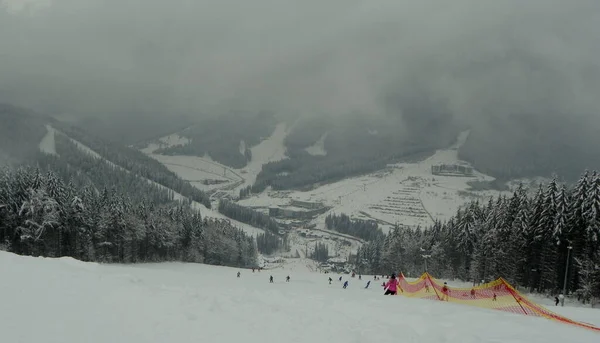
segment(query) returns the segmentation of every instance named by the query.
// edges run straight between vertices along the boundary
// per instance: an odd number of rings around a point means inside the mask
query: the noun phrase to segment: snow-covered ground
[[[44,342],[48,343],[111,342],[143,343],[160,342],[305,342],[408,342],[431,343],[450,342],[473,343],[561,343],[565,342],[590,343],[599,341],[600,333],[544,319],[435,301],[383,296],[381,287],[373,283],[369,289],[364,289],[365,282],[350,278],[348,289],[343,289],[338,281],[329,286],[327,278],[335,274],[321,274],[309,271],[315,267],[300,258],[291,264],[260,272],[241,270],[241,278],[236,278],[237,269],[194,264],[175,263],[128,265],[103,265],[79,262],[69,258],[51,259],[26,257],[0,252],[0,326],[2,342]],[[577,308],[581,320],[600,325],[600,311]],[[268,276],[273,274],[275,283],[268,283]],[[286,283],[284,277],[291,276],[291,282]]]
[[[42,152],[53,155],[57,155],[56,151],[55,142],[55,129],[49,125],[46,125],[47,132],[46,134],[42,139],[39,145],[39,150]]]
[[[307,192],[267,192],[239,201],[243,206],[261,206],[284,205],[292,199],[314,202],[320,202],[332,208],[330,212],[348,214],[356,218],[378,220],[384,230],[388,230],[396,223],[409,226],[427,226],[433,223],[434,219],[446,219],[455,214],[459,206],[469,201],[476,199],[484,201],[500,193],[496,191],[469,191],[468,181],[492,181],[493,178],[477,172],[471,177],[431,175],[431,167],[440,164],[467,164],[458,158],[458,150],[467,138],[468,132],[462,132],[454,146],[436,151],[431,157],[417,163],[402,163],[390,165],[387,169],[359,177],[350,178],[322,186]],[[323,228],[327,213],[314,220],[318,227]]]
[[[222,189],[226,190],[233,194],[237,194],[240,188],[253,184],[263,165],[269,162],[281,160],[285,157],[286,149],[284,145],[284,140],[287,135],[286,125],[282,123],[277,125],[272,135],[255,146],[250,148],[252,159],[244,168],[236,169],[220,164],[207,155],[202,157],[178,155],[170,156],[153,153],[160,147],[187,144],[186,139],[174,134],[160,138],[158,142],[150,144],[140,151],[162,163],[170,170],[199,189],[207,191]],[[203,180],[221,180],[221,183],[209,185],[202,183]],[[247,147],[244,141],[240,141],[240,154],[244,154]]]

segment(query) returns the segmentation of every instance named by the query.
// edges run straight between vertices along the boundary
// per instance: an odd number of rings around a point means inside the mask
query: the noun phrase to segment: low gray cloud
[[[593,0],[454,0],[308,0],[304,1],[252,0],[195,1],[191,0],[44,0],[44,6],[5,6],[0,12],[0,100],[6,100],[58,113],[80,113],[86,115],[145,112],[210,114],[231,109],[270,110],[285,114],[329,114],[402,115],[406,103],[418,101],[426,103],[424,113],[434,109],[464,124],[492,128],[499,123],[510,123],[530,114],[560,120],[572,120],[598,123],[600,84],[600,2]]]

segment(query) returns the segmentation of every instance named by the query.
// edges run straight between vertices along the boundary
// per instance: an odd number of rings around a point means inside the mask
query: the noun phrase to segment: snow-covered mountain
[[[225,219],[252,236],[265,231],[254,227],[225,217],[217,211],[207,207],[210,203],[208,196],[203,200],[203,194],[160,164],[133,149],[101,140],[65,123],[12,106],[2,105],[0,109],[0,119],[6,124],[0,128],[2,139],[0,146],[0,152],[14,163],[34,164],[39,163],[39,159],[49,155],[53,158],[41,164],[49,163],[50,169],[65,168],[76,170],[86,178],[86,174],[93,172],[82,160],[86,155],[94,163],[108,167],[105,171],[115,170],[129,175],[152,186],[170,193],[173,200],[189,203],[206,218]],[[95,183],[98,188],[103,185]],[[111,178],[110,174],[104,177]],[[95,179],[91,178],[93,184]]]
[[[494,178],[473,170],[469,164],[458,157],[459,150],[466,140],[470,132],[466,131],[461,133],[454,144],[445,149],[436,150],[431,156],[412,162],[389,164],[385,168],[364,175],[346,178],[336,182],[316,186],[308,191],[290,190],[274,190],[269,188],[265,191],[240,200],[239,204],[268,212],[268,208],[277,206],[292,207],[291,201],[299,201],[310,202],[327,206],[330,210],[318,216],[312,223],[323,229],[325,216],[329,213],[345,213],[356,218],[377,220],[383,228],[389,228],[396,224],[411,226],[427,226],[432,224],[434,220],[444,220],[454,214],[459,206],[466,202],[479,199],[483,201],[502,192],[490,189],[477,190],[493,182]],[[150,144],[141,150],[164,164],[172,171],[201,189],[214,192],[217,196],[225,196],[236,199],[240,189],[253,184],[263,165],[286,158],[286,131],[285,124],[280,123],[270,136],[251,148],[252,158],[246,167],[238,169],[225,166],[212,160],[210,156],[200,157],[177,155],[163,155],[154,153],[160,144],[155,143]],[[463,170],[469,174],[453,173],[434,173],[433,169],[442,165]],[[174,140],[172,135],[161,138],[159,142],[164,145],[179,144],[181,139]],[[310,148],[316,151],[322,144],[324,135]],[[205,181],[216,179],[221,183],[209,184]]]
[[[508,194],[521,182],[533,189],[545,178],[530,179],[524,178],[503,183],[474,169],[469,163],[460,159],[459,152],[469,137],[469,131],[461,132],[452,145],[413,161],[389,164],[382,169],[356,176],[352,176],[330,183],[316,184],[306,190],[288,189],[278,190],[268,187],[263,191],[239,197],[248,186],[253,185],[260,176],[262,166],[290,158],[287,143],[291,130],[285,123],[279,123],[270,135],[254,146],[245,146],[251,153],[251,158],[244,168],[233,168],[217,162],[208,155],[201,157],[174,154],[168,155],[158,153],[158,149],[186,143],[185,139],[177,134],[166,136],[143,147],[141,151],[165,165],[170,170],[200,189],[210,192],[213,202],[223,198],[232,199],[242,206],[275,216],[277,221],[294,229],[288,232],[290,252],[282,255],[305,257],[313,252],[316,242],[328,244],[330,256],[344,260],[362,244],[361,239],[353,239],[328,230],[325,222],[326,217],[332,214],[345,214],[354,219],[375,220],[385,233],[396,225],[415,227],[428,227],[436,220],[444,221],[454,215],[459,207],[470,201],[486,202],[492,197],[502,194]],[[310,149],[314,152],[322,147],[325,134],[318,137]],[[370,135],[378,134],[371,130]]]

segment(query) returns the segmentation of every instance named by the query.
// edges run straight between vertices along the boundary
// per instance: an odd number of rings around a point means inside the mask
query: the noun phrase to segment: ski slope
[[[142,343],[161,342],[244,342],[248,343],[285,342],[334,342],[479,343],[542,343],[565,342],[590,343],[599,341],[600,335],[595,332],[554,322],[550,320],[439,302],[382,295],[382,287],[373,282],[370,289],[364,289],[365,275],[363,282],[351,277],[349,288],[344,290],[338,280],[328,285],[327,278],[335,275],[310,272],[310,265],[303,266],[301,259],[292,264],[289,270],[284,267],[255,273],[241,269],[241,278],[236,278],[237,269],[194,264],[175,263],[128,265],[104,265],[80,262],[69,258],[53,259],[25,257],[0,252],[0,329],[2,342],[43,342],[47,343],[112,342]],[[600,324],[600,310],[585,310],[585,321]],[[273,274],[275,283],[269,285],[268,276]],[[289,284],[284,279],[288,274],[292,278]]]
[[[39,150],[42,152],[53,155],[57,155],[55,143],[55,130],[52,126],[48,125],[46,125],[47,132],[46,134],[42,139],[39,144]]]

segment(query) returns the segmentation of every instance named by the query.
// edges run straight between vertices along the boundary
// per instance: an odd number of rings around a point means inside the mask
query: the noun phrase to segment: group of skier
[[[382,286],[385,290],[384,295],[396,295],[400,287],[398,278],[393,273],[388,279],[388,281],[383,283]],[[349,282],[347,279],[343,284],[343,289],[345,289],[349,286]],[[369,288],[371,281],[369,280],[366,284],[365,289]],[[328,279],[330,285],[332,283],[333,279],[330,276]],[[343,278],[341,275],[337,281],[341,282]],[[380,279],[376,276],[374,276],[375,281]],[[359,280],[362,278],[359,274]]]
[[[403,293],[398,276],[393,272],[390,277],[382,276],[380,277],[388,280],[380,285],[384,288],[384,295],[397,295],[399,291]],[[440,300],[447,302],[451,291],[446,281],[440,289],[441,296]],[[564,302],[562,294],[560,296],[555,298],[555,305],[558,305],[559,301]],[[342,285],[342,289],[347,289],[349,285],[349,280],[345,280]],[[430,293],[430,286],[428,282],[426,282],[424,288],[426,293]],[[470,292],[471,298],[476,298],[476,292],[474,288]],[[368,289],[372,280],[368,280],[364,288]],[[269,277],[269,283],[274,283],[274,279],[271,274]],[[497,296],[494,291],[492,301],[497,301]],[[328,277],[329,284],[331,285],[333,281],[332,277]],[[237,271],[237,278],[241,278],[241,272]],[[379,276],[375,275],[373,280],[380,280]],[[338,282],[342,282],[343,276],[338,277]],[[291,279],[289,275],[285,279],[288,283]],[[359,275],[359,280],[361,280],[361,275]],[[356,274],[352,274],[353,278]],[[253,267],[253,273],[255,270]],[[259,271],[263,268],[260,268]]]
[[[388,281],[381,284],[384,289],[384,295],[398,295],[398,290],[402,291],[399,281],[395,273],[392,273],[391,276],[387,277]],[[442,294],[443,300],[447,300],[449,292],[450,292],[446,282],[441,290]],[[349,282],[347,279],[343,284],[343,289],[345,289],[349,286]],[[274,279],[271,274],[269,277],[269,283],[274,283]],[[369,288],[371,281],[369,280],[366,284],[365,289]],[[285,278],[286,282],[290,282],[291,279],[289,275]],[[241,272],[237,271],[237,278],[241,278]],[[328,279],[330,285],[332,283],[333,279],[330,276]],[[427,293],[429,290],[429,285],[426,284],[425,286]],[[341,283],[343,279],[343,276],[340,276],[338,280]],[[378,280],[381,279],[377,276],[374,276],[374,280]],[[362,275],[359,275],[359,280],[361,280]],[[354,272],[351,277],[355,277]],[[253,267],[253,273],[255,270]]]

